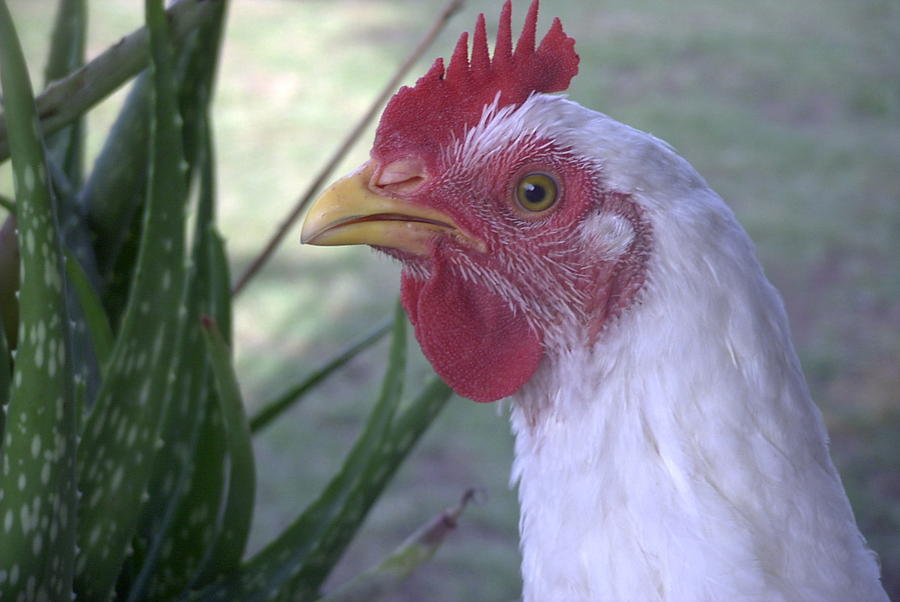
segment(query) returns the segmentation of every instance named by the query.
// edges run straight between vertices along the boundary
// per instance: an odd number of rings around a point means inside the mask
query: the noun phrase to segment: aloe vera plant
[[[395,471],[451,394],[437,378],[402,404],[406,328],[402,312],[274,400],[250,421],[246,414],[230,353],[231,293],[225,245],[216,228],[214,151],[210,134],[209,110],[226,9],[225,0],[181,0],[165,11],[161,0],[145,1],[146,26],[84,66],[86,0],[60,0],[46,71],[49,87],[36,103],[10,11],[0,0],[0,81],[3,101],[0,160],[11,159],[16,198],[2,200],[8,214],[0,238],[0,389],[0,600],[21,600],[312,600],[322,596],[321,586]],[[279,536],[255,556],[244,555],[254,507],[255,470],[250,438],[347,361],[389,331],[393,339],[383,382],[363,431],[341,468],[317,499]],[[401,578],[433,553],[446,531],[447,520],[419,531],[384,562],[333,595],[365,600]],[[83,114],[107,94],[136,75],[136,82],[90,173],[83,171]]]

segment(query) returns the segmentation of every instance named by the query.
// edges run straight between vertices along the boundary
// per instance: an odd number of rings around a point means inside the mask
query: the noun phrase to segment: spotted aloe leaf
[[[20,262],[15,212],[17,208],[14,203],[8,208],[10,212],[0,229],[0,330],[4,331],[8,348],[14,349],[16,345],[19,318],[18,311],[18,298]]]
[[[130,600],[170,600],[199,578],[198,573],[205,560],[215,565],[216,537],[229,513],[219,511],[223,488],[223,469],[226,463],[225,447],[231,422],[221,420],[220,395],[211,379],[206,346],[201,336],[200,315],[218,316],[227,325],[230,321],[229,291],[220,283],[228,280],[227,263],[214,227],[214,180],[210,139],[205,118],[201,118],[199,153],[201,180],[192,251],[192,262],[187,299],[188,322],[183,344],[181,370],[176,378],[177,386],[162,435],[164,441],[151,482],[149,498],[138,537],[147,553],[139,561],[139,573],[128,588]],[[228,484],[253,492],[252,472],[248,483],[233,475]],[[252,492],[250,502],[243,510],[247,524],[252,511]],[[235,567],[243,550],[243,539],[231,564]]]
[[[278,538],[257,555],[239,572],[195,595],[198,600],[264,600],[284,594],[291,580],[315,546],[317,538],[322,537],[330,524],[340,512],[350,493],[364,471],[367,460],[382,436],[387,432],[397,403],[402,393],[406,354],[405,349],[405,320],[401,312],[395,316],[390,357],[380,397],[371,413],[363,432],[355,444],[341,470],[331,481],[321,496]]]
[[[213,433],[201,433],[205,422],[218,407],[214,389],[208,378],[209,369],[200,324],[200,315],[216,315],[229,322],[229,296],[225,288],[224,298],[216,299],[223,292],[218,280],[228,280],[227,265],[213,249],[222,243],[214,231],[214,160],[208,114],[213,76],[217,62],[226,3],[216,2],[211,17],[202,23],[194,33],[177,45],[175,73],[180,111],[183,118],[183,148],[189,174],[200,171],[200,184],[189,275],[184,306],[187,314],[186,329],[179,348],[180,366],[176,371],[160,436],[162,444],[157,455],[139,528],[133,544],[135,552],[128,560],[117,585],[118,591],[128,591],[127,600],[169,600],[191,582],[210,545],[205,533],[197,533],[197,527],[207,527],[215,533],[220,491],[200,469],[220,474],[226,458],[221,457],[212,466],[196,467],[198,446],[217,445],[208,439]],[[192,491],[195,480],[212,487],[209,493]]]
[[[182,368],[176,373],[160,435],[161,442],[148,487],[148,495],[143,507],[143,513],[133,547],[135,551],[119,579],[117,590],[128,592],[127,600],[162,599],[168,598],[147,595],[157,579],[172,581],[178,566],[182,564],[182,550],[174,547],[171,530],[191,476],[191,470],[204,417],[203,390],[205,386],[206,365],[195,351],[202,343],[196,328],[187,328],[182,343],[183,347],[179,355],[182,359]],[[215,515],[209,515],[205,519],[213,519]]]
[[[193,470],[182,494],[165,537],[162,541],[157,559],[157,567],[146,586],[146,600],[173,601],[183,592],[199,581],[198,576],[211,552],[219,528],[223,495],[227,484],[224,471],[227,455],[227,442],[225,429],[212,383],[207,380],[204,384],[203,396],[197,400],[203,412],[193,456]],[[141,584],[136,584],[132,591],[139,594]]]
[[[0,74],[17,200],[17,214],[21,260],[19,340],[7,413],[0,487],[0,599],[11,600],[29,596],[35,599],[62,600],[71,597],[74,555],[76,491],[74,465],[76,441],[75,416],[67,347],[67,321],[63,285],[61,246],[52,203],[47,164],[40,139],[32,91],[18,39],[5,0],[0,0]]]
[[[84,276],[93,288],[98,288],[100,283],[96,268],[96,260],[92,244],[93,236],[83,213],[77,206],[77,190],[82,180],[84,145],[84,115],[79,115],[65,128],[46,136],[45,144],[47,151],[59,230],[66,250],[67,275],[71,276],[75,268],[79,273],[73,277]],[[84,62],[87,21],[86,0],[59,0],[45,72],[45,79],[48,86],[78,70]],[[86,400],[92,401],[100,386],[100,362],[88,328],[86,310],[80,301],[84,290],[77,287],[80,283],[67,282],[67,309],[72,325],[70,343],[72,368],[77,382],[83,384]]]
[[[146,142],[149,136],[151,82],[146,72],[138,77],[128,94],[124,105],[119,113],[84,185],[78,193],[77,203],[80,211],[87,215],[95,238],[94,247],[97,268],[103,284],[103,298],[115,324],[127,301],[128,288],[140,238],[141,210],[147,190],[148,150]],[[128,251],[127,270],[117,270],[117,260],[121,260]],[[122,291],[115,299],[110,300],[110,290]]]
[[[91,249],[88,227],[80,213],[74,208],[76,192],[82,183],[84,156],[84,116],[79,114],[64,128],[45,136],[45,142],[57,204],[59,226],[68,249],[93,273],[94,258]],[[47,61],[44,71],[45,86],[51,86],[55,82],[74,73],[84,64],[87,27],[87,15],[86,0],[59,0]]]
[[[11,366],[9,349],[4,329],[0,328],[0,457],[2,453],[5,429],[6,407],[8,403],[11,381]],[[1,508],[3,503],[0,503]]]
[[[252,481],[240,475],[226,474],[230,446],[236,444],[228,438],[228,431],[241,433],[241,428],[227,428],[223,416],[223,406],[226,402],[220,398],[211,374],[207,374],[207,380],[200,400],[205,411],[193,460],[193,469],[189,485],[180,503],[161,557],[162,568],[150,591],[150,600],[171,600],[176,592],[205,586],[225,569],[233,568],[235,554],[229,551],[232,547],[220,545],[224,540],[221,535],[226,523],[239,509],[226,510],[227,499],[237,500],[233,494],[229,499],[226,492],[233,487],[243,487],[245,481]],[[222,239],[211,228],[207,240],[207,257],[210,264],[210,282],[212,294],[209,315],[214,317],[225,340],[230,340],[230,290],[226,256]]]
[[[210,518],[204,522],[193,519],[176,524],[172,530],[173,548],[182,551],[171,565],[187,570],[197,568],[190,585],[195,588],[203,586],[221,574],[235,569],[240,562],[246,543],[254,502],[255,474],[247,423],[229,353],[225,350],[231,338],[230,281],[223,241],[214,228],[212,193],[214,179],[211,161],[205,161],[202,172],[203,191],[210,191],[207,195],[201,194],[198,209],[198,223],[207,223],[206,228],[197,230],[196,260],[199,270],[207,275],[204,284],[209,287],[207,314],[216,326],[214,331],[206,330],[204,338],[204,355],[211,367],[206,392],[207,415],[204,427],[207,431],[198,444],[191,495],[181,507],[182,516],[201,512]],[[194,566],[183,560],[185,553],[193,555],[201,561]],[[201,147],[211,151],[211,142]],[[223,470],[227,466],[227,477]]]
[[[220,528],[214,541],[212,553],[207,569],[210,578],[229,574],[239,566],[248,537],[254,501],[255,483],[255,472],[249,426],[231,360],[230,352],[215,322],[207,317],[204,321],[205,340],[210,357],[228,445],[229,466],[228,490]]]
[[[60,0],[48,59],[45,69],[45,80],[47,84],[60,79],[75,71],[83,65],[85,49],[87,17],[86,0]],[[81,118],[77,118],[70,124],[59,131],[47,136],[46,143],[51,159],[56,163],[70,188],[76,189],[80,186],[83,166],[83,123]]]
[[[181,121],[177,108],[170,45],[161,0],[146,0],[146,17],[151,39],[152,107],[150,125],[149,177],[142,235],[133,282],[106,376],[84,430],[78,462],[79,485],[85,493],[79,508],[79,553],[76,565],[75,592],[84,599],[101,600],[109,597],[140,520],[160,436],[160,429],[172,390],[171,370],[178,368],[179,341],[187,315],[182,309],[186,265],[184,256],[186,184],[181,135]]]
[[[388,365],[379,398],[368,419],[363,431],[341,468],[323,492],[282,535],[242,566],[239,572],[195,594],[194,600],[303,600],[316,598],[321,584],[341,555],[364,519],[368,511],[404,458],[450,396],[449,388],[437,381],[429,385],[404,409],[397,413],[401,398],[405,358],[405,316],[398,307],[393,326],[393,335]]]
[[[147,599],[152,600],[171,600],[186,589],[204,585],[217,573],[216,568],[225,565],[218,559],[222,547],[215,544],[229,513],[223,510],[227,486],[241,486],[242,479],[226,477],[229,441],[220,398],[209,369],[198,399],[194,401],[203,411],[195,448],[191,461],[191,470],[182,496],[177,501],[177,508],[160,547],[157,569],[147,587]],[[223,241],[214,229],[214,179],[211,142],[208,138],[200,147],[205,150],[199,160],[201,179],[193,253],[195,272],[191,279],[198,291],[208,290],[203,312],[215,319],[226,341],[230,339],[231,312],[228,264]],[[201,341],[201,364],[208,366],[206,347]],[[190,321],[199,331],[200,319]],[[208,129],[204,128],[204,135],[208,136]]]
[[[102,371],[110,355],[113,343],[113,334],[107,317],[101,302],[89,279],[81,265],[73,255],[68,254],[66,260],[66,267],[67,281],[77,302],[84,321],[85,332],[84,333]]]
[[[113,322],[117,324],[126,303],[138,250],[142,222],[140,211],[145,199],[148,162],[146,144],[153,83],[145,71],[137,77],[85,184],[78,194],[77,204],[88,217],[93,231],[97,268],[105,283],[104,300]],[[196,123],[210,102],[212,87],[227,4],[224,0],[183,0],[166,11],[175,34],[173,38],[176,51],[174,74],[179,97],[178,102],[184,124],[183,153],[189,169],[188,180],[195,165]],[[136,32],[125,41],[137,36]]]

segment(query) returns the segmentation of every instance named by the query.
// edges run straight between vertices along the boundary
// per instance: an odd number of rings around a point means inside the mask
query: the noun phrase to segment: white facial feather
[[[484,109],[478,124],[466,130],[462,137],[456,139],[444,149],[444,164],[462,166],[483,164],[505,149],[518,147],[523,140],[534,137],[536,133],[546,130],[547,124],[533,117],[531,109],[535,104],[535,99],[539,99],[542,95],[533,95],[519,107],[511,105],[499,107],[499,92],[493,102]]]
[[[621,216],[609,213],[594,213],[586,218],[580,228],[580,232],[584,245],[591,249],[599,261],[614,261],[620,258],[628,249],[629,245],[633,242],[635,234],[631,224],[628,220]]]

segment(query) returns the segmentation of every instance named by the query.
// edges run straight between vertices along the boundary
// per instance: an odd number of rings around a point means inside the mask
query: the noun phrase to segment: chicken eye
[[[526,175],[520,179],[516,187],[516,199],[520,207],[531,212],[540,212],[549,209],[557,201],[557,185],[555,180],[546,173],[534,172]]]

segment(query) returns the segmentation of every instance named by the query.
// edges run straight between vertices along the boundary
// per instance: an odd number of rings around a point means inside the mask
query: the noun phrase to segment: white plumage
[[[484,136],[512,140],[521,129],[552,133],[555,141],[594,162],[611,188],[631,195],[651,225],[653,243],[640,296],[591,345],[581,323],[562,325],[536,375],[513,396],[512,427],[517,438],[513,478],[519,487],[525,601],[535,602],[597,600],[886,600],[874,555],[866,547],[829,454],[821,415],[811,399],[792,345],[782,301],[763,275],[751,242],[730,211],[688,163],[663,142],[557,96],[537,95],[481,128]],[[585,245],[604,246],[596,252],[610,254],[610,230],[622,225],[587,220],[579,233]]]

